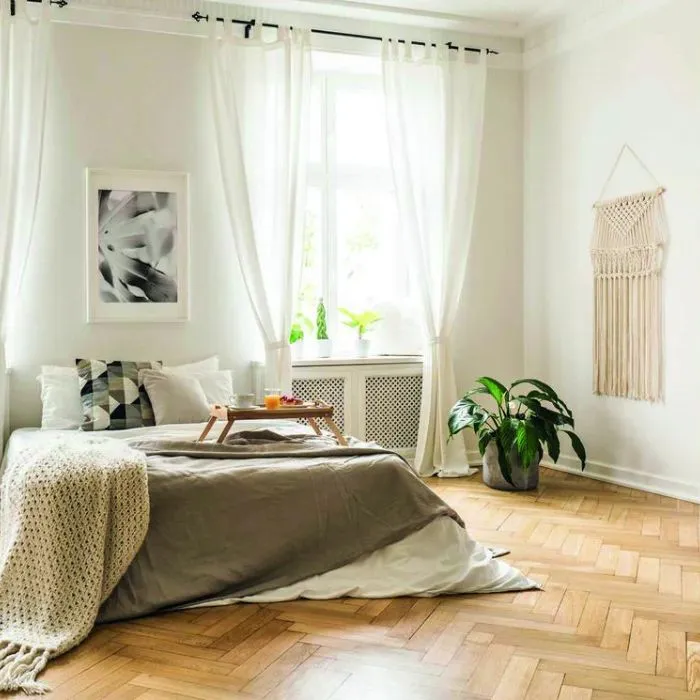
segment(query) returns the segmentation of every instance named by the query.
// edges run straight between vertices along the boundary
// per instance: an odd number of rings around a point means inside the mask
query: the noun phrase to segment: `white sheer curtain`
[[[28,3],[24,0],[16,0],[16,16],[10,16],[10,2],[0,2],[0,431],[0,451],[4,442],[8,421],[8,386],[6,371],[6,346],[12,330],[14,309],[13,304],[19,293],[34,226],[42,158],[49,59],[49,4],[47,0],[40,4]]]
[[[248,40],[235,36],[232,29],[214,27],[209,44],[211,81],[220,164],[231,226],[246,288],[265,344],[266,358],[266,386],[289,390],[291,386],[291,357],[288,339],[301,268],[301,246],[305,190],[306,136],[311,71],[309,33],[303,30],[281,28],[275,41],[265,43],[257,32]]]
[[[480,162],[486,78],[486,52],[482,51],[475,62],[470,53],[429,47],[418,57],[413,56],[412,46],[385,40],[382,61],[390,148],[402,233],[410,257],[412,280],[417,292],[424,329],[428,343],[425,353],[422,406],[415,468],[421,475],[462,476],[470,473],[462,438],[448,442],[447,415],[458,396],[451,351],[451,338],[464,281],[471,240]]]

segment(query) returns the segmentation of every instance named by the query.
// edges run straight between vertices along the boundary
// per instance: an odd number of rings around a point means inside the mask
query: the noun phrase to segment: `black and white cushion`
[[[152,406],[144,387],[139,383],[138,370],[161,368],[162,363],[158,361],[147,362],[121,361],[106,362],[101,360],[85,359],[76,359],[83,415],[82,429],[87,431],[110,430],[118,430],[156,425]]]

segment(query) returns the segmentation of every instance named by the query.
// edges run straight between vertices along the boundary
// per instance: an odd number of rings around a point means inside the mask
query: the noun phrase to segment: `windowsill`
[[[362,358],[349,356],[345,357],[313,358],[294,359],[292,362],[292,367],[344,366],[365,365],[387,365],[410,364],[422,364],[423,360],[423,356],[409,355],[379,355]]]

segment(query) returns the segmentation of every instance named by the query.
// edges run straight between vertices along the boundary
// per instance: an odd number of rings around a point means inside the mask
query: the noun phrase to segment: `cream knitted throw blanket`
[[[81,642],[92,629],[100,606],[123,575],[142,543],[148,527],[149,505],[145,457],[116,440],[77,434],[46,436],[8,462],[0,484],[0,691],[23,691],[30,694],[42,694],[49,686],[35,679],[50,658],[60,655]]]

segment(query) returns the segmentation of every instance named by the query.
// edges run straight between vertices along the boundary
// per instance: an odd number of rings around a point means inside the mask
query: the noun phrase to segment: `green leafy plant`
[[[511,473],[510,454],[515,451],[524,470],[542,455],[545,444],[552,460],[556,463],[560,453],[559,432],[567,433],[583,470],[586,464],[586,453],[583,443],[574,431],[574,420],[572,412],[549,385],[536,379],[519,379],[507,387],[491,377],[482,377],[475,381],[479,384],[454,405],[448,416],[448,425],[450,437],[469,427],[473,429],[478,441],[479,452],[483,456],[488,444],[495,440],[500,469],[507,482],[514,486]],[[478,395],[488,395],[496,402],[496,411],[490,411],[471,397]]]
[[[344,317],[343,324],[353,329],[357,330],[359,339],[362,339],[366,333],[370,330],[374,324],[381,320],[381,316],[375,312],[370,310],[358,313],[352,312],[345,308],[340,307],[339,310]]]
[[[327,323],[327,312],[322,298],[320,298],[317,305],[316,316],[316,331],[318,340],[328,340]]]
[[[306,332],[313,332],[313,323],[309,317],[299,311],[295,316],[294,322],[292,324],[290,329],[289,344],[292,345],[297,342],[304,340]]]

